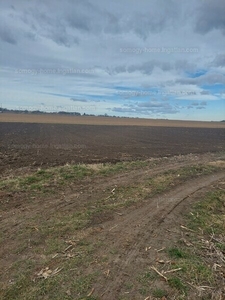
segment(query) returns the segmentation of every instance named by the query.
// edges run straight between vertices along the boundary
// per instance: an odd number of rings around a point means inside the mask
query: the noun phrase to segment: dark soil
[[[204,128],[168,127],[117,126],[80,125],[15,123],[0,123],[0,172],[7,170],[31,166],[36,167],[43,166],[41,167],[55,166],[70,163],[82,163],[113,162],[142,159],[147,159],[153,157],[161,157],[192,153],[200,153],[221,151],[224,147],[225,131],[223,128]]]

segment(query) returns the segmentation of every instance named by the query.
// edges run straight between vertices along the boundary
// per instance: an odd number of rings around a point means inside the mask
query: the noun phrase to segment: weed
[[[172,258],[186,258],[187,256],[187,255],[183,250],[176,248],[170,248],[168,251],[169,256]]]
[[[144,287],[140,287],[142,288],[138,288],[140,289],[138,290],[141,295],[146,296],[148,294],[149,290],[149,288]]]
[[[149,271],[145,272],[145,273],[138,276],[138,279],[139,283],[143,284],[141,285],[146,285],[146,284],[148,285],[150,281],[154,280],[157,276],[156,274],[150,271]]]
[[[157,288],[153,290],[152,295],[157,298],[162,298],[167,296],[167,292],[165,290],[158,288]]]
[[[200,228],[205,232],[209,234],[219,233],[223,233],[225,230],[225,224],[224,220],[225,210],[225,190],[219,190],[212,192],[208,193],[204,201],[200,201],[196,204],[194,208],[194,212],[189,216],[189,227],[195,230],[197,230]]]
[[[130,290],[133,288],[133,284],[130,282],[128,282],[124,284],[125,289]]]
[[[73,282],[71,287],[75,295],[76,294],[79,298],[77,299],[89,299],[86,297],[87,298],[83,298],[88,292],[91,288],[93,280],[96,278],[97,274],[95,273],[87,275],[83,276],[80,276],[77,280]]]
[[[186,287],[178,277],[172,277],[168,279],[168,281],[169,285],[173,288],[175,288],[180,291],[182,292],[186,292]]]

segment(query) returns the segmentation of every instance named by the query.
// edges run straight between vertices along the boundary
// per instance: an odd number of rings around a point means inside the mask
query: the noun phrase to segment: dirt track
[[[171,228],[171,215],[173,223],[175,220],[175,210],[177,206],[180,211],[187,206],[187,200],[190,203],[194,196],[202,189],[208,187],[212,184],[224,178],[224,173],[214,175],[208,176],[187,182],[167,194],[155,198],[142,207],[135,210],[123,217],[117,218],[117,220],[108,224],[98,238],[103,242],[107,240],[107,248],[103,248],[101,255],[110,255],[110,250],[114,248],[118,249],[118,254],[113,256],[111,261],[108,267],[111,271],[111,275],[110,279],[105,279],[100,285],[96,283],[96,295],[102,295],[102,299],[114,300],[118,298],[124,288],[124,284],[127,278],[127,274],[132,274],[149,266],[154,264],[156,252],[155,249],[161,249],[169,242],[164,238],[169,236],[167,230]],[[147,254],[145,248],[151,246]],[[127,247],[127,241],[129,241],[129,245]]]
[[[94,254],[93,263],[86,269],[82,270],[83,274],[88,274],[97,271],[101,274],[93,285],[94,291],[93,295],[100,299],[114,300],[126,294],[126,283],[128,279],[132,282],[132,274],[137,274],[146,270],[156,261],[156,255],[160,256],[155,249],[160,249],[170,244],[175,239],[179,232],[179,228],[182,223],[182,216],[183,212],[187,213],[191,204],[196,201],[207,191],[220,181],[224,181],[224,171],[210,175],[202,175],[171,188],[166,192],[155,197],[144,199],[141,203],[107,214],[97,215],[92,221],[87,228],[82,230],[82,236],[87,238],[90,244],[99,245]],[[176,170],[183,167],[202,163],[207,164],[211,162],[222,166],[221,159],[225,159],[222,154],[199,154],[173,157],[169,158],[154,160],[157,164],[138,170],[117,174],[107,178],[86,179],[65,190],[58,189],[58,197],[38,197],[31,201],[30,197],[23,192],[12,195],[2,193],[1,229],[7,237],[4,242],[1,253],[2,281],[10,280],[10,266],[22,256],[32,258],[39,264],[41,258],[36,255],[33,249],[28,247],[23,253],[11,254],[10,249],[17,249],[17,233],[25,230],[31,226],[32,220],[36,220],[37,229],[44,222],[52,218],[67,215],[84,207],[94,205],[100,198],[106,198],[115,187],[115,194],[118,188],[130,186],[134,183],[141,182],[147,178],[160,174],[167,170]],[[134,289],[127,296],[131,299],[144,299],[137,291],[134,284]],[[193,294],[191,299],[198,299],[197,294]],[[102,261],[102,257],[107,257],[107,262]],[[111,272],[106,276],[107,269]],[[34,239],[38,232],[32,235]],[[159,287],[163,283],[159,281]]]

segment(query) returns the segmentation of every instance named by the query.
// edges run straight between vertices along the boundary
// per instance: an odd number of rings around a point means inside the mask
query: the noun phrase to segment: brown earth
[[[27,123],[45,123],[56,124],[65,124],[96,125],[135,126],[148,126],[177,127],[183,127],[206,128],[225,128],[225,122],[205,121],[185,121],[177,120],[155,119],[129,118],[120,117],[122,118],[113,117],[108,117],[86,116],[81,116],[63,115],[51,113],[45,114],[36,114],[29,113],[25,114],[19,113],[0,113],[0,122],[14,122],[18,123],[22,122]]]
[[[139,159],[144,160],[153,157],[160,157],[178,155],[192,153],[200,153],[220,151],[224,149],[225,131],[223,128],[204,128],[184,127],[143,126],[86,125],[70,124],[14,123],[0,122],[0,172],[23,167],[31,167],[36,168],[40,166],[44,167],[62,165],[68,163],[85,163],[114,162]],[[168,126],[172,124],[168,120]],[[31,116],[35,119],[38,116]]]

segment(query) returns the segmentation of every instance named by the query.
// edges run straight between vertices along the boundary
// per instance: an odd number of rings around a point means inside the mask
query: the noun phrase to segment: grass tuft
[[[186,253],[182,250],[175,247],[173,248],[168,249],[168,253],[171,258],[179,258],[177,259],[182,258],[187,258],[187,253]]]
[[[167,296],[167,292],[163,289],[157,288],[153,290],[152,295],[156,298],[160,298],[160,299]]]
[[[183,292],[187,293],[186,292],[187,288],[186,287],[178,277],[172,277],[168,279],[168,281],[169,285],[173,288],[175,288],[180,291]]]

